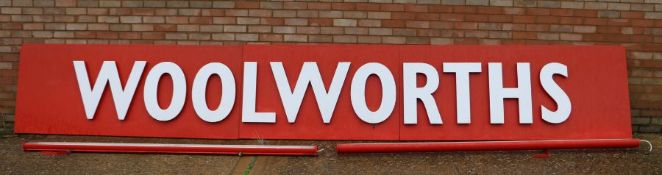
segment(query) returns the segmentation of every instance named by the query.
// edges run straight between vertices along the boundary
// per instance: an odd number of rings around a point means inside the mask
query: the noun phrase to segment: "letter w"
[[[321,115],[324,123],[330,123],[331,118],[341,91],[343,84],[350,66],[350,62],[339,62],[328,91],[327,92],[321,77],[317,64],[314,62],[305,62],[302,68],[293,91],[291,89],[282,62],[271,62],[272,72],[276,80],[277,85],[285,111],[289,123],[294,123],[298,113],[306,90],[309,84],[310,84],[317,100]]]
[[[125,117],[143,71],[146,64],[146,61],[136,61],[129,76],[128,80],[126,83],[126,87],[122,87],[118,72],[117,67],[114,61],[104,61],[93,88],[91,87],[86,67],[84,61],[73,61],[76,75],[87,119],[93,119],[102,95],[108,82],[109,82],[117,114],[119,120],[124,120]]]

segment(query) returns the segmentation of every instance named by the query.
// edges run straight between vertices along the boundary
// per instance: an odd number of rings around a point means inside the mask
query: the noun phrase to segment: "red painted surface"
[[[142,143],[105,143],[83,142],[27,142],[22,145],[24,151],[60,152],[75,152],[98,153],[159,153],[182,154],[218,154],[235,155],[239,154],[244,155],[280,155],[293,156],[297,155],[304,156],[317,156],[317,145],[308,146],[274,145],[222,145],[200,144],[164,144]]]
[[[414,142],[384,143],[359,143],[337,144],[336,149],[338,153],[380,153],[403,152],[428,152],[451,151],[485,151],[508,150],[531,150],[564,149],[576,149],[599,148],[634,148],[639,146],[641,140],[635,139],[589,139],[587,140],[539,140],[517,141],[486,141],[464,142]]]
[[[437,66],[444,62],[482,62],[482,73],[470,75],[471,91],[471,125],[456,125],[455,75],[441,72],[440,85],[435,97],[445,123],[443,126],[422,124],[428,121],[426,113],[419,113],[419,126],[401,125],[400,140],[435,140],[439,139],[458,140],[499,140],[578,139],[631,138],[630,111],[625,53],[622,47],[591,46],[587,47],[559,46],[503,46],[497,47],[475,46],[433,46],[427,47],[409,46],[402,49],[400,54],[406,62],[424,62]],[[504,125],[490,125],[489,114],[488,71],[487,62],[502,62],[504,87],[517,87],[516,62],[531,62],[531,75],[533,102],[533,125],[519,125],[517,100],[511,99],[505,100]],[[560,124],[550,124],[542,120],[540,106],[543,105],[552,110],[556,109],[556,105],[543,89],[539,79],[541,67],[550,62],[559,62],[568,66],[568,78],[557,76],[555,80],[568,95],[572,103],[572,111],[569,119]],[[423,105],[419,103],[419,111],[424,111]]]
[[[394,75],[396,85],[402,83],[401,68],[401,62],[398,56],[398,46],[363,46],[353,49],[349,46],[328,45],[324,46],[263,46],[247,45],[245,49],[244,57],[246,62],[258,61],[258,74],[257,111],[276,111],[276,124],[242,124],[240,128],[240,138],[301,139],[358,140],[398,140],[399,126],[402,122],[401,100],[396,101],[396,106],[390,117],[385,121],[376,125],[371,125],[360,120],[353,110],[350,100],[350,91],[351,79],[358,68],[362,65],[369,62],[379,62],[389,67]],[[337,66],[339,62],[351,62],[350,68],[330,124],[324,124],[312,89],[308,89],[295,124],[288,123],[269,63],[275,61],[283,61],[291,88],[295,85],[303,63],[313,61],[317,62],[327,90],[330,85]],[[366,92],[368,107],[375,110],[380,106],[382,90],[380,80],[374,76],[369,79]],[[400,91],[397,96],[402,96]]]
[[[237,139],[240,119],[240,108],[231,113],[223,122],[215,123],[207,123],[197,117],[190,101],[190,89],[187,93],[188,98],[183,110],[178,117],[168,122],[159,122],[151,118],[146,111],[143,101],[143,84],[149,69],[158,63],[168,61],[179,63],[187,77],[187,84],[190,88],[194,76],[202,66],[210,62],[222,62],[228,66],[235,75],[241,75],[243,66],[242,55],[242,46],[156,46],[112,45],[25,45],[21,51],[21,62],[19,66],[20,79],[17,98],[15,129],[16,133],[96,135],[164,137],[193,138],[220,138]],[[116,61],[119,73],[124,86],[135,61],[148,61],[126,117],[124,121],[118,120],[109,86],[104,92],[93,120],[86,119],[84,108],[78,86],[72,61],[85,60],[91,84],[95,82],[103,61]],[[159,90],[159,102],[162,107],[168,106],[172,95],[172,80],[163,76]],[[208,104],[217,106],[220,98],[220,91],[210,91],[208,93]],[[217,77],[210,80],[208,87],[220,87],[220,81]],[[238,98],[236,103],[240,104],[242,99]],[[242,84],[239,77],[237,85]],[[238,86],[237,93],[242,91]]]
[[[234,139],[240,138],[251,139],[383,140],[538,140],[561,139],[631,139],[630,113],[625,53],[623,47],[609,46],[432,46],[396,45],[258,45],[236,46],[157,46],[135,45],[24,45],[21,51],[15,129],[17,133],[159,137]],[[330,125],[322,122],[312,90],[308,88],[295,124],[287,122],[271,71],[267,63],[273,61],[283,61],[290,83],[293,87],[304,61],[314,61],[318,63],[324,81],[328,87],[338,62],[349,61],[351,65]],[[86,120],[73,66],[73,60],[85,60],[90,78],[94,82],[103,61],[116,61],[122,81],[126,81],[134,61],[145,60],[147,64],[125,121],[118,121],[109,87],[106,88],[94,119]],[[395,109],[387,120],[377,125],[367,124],[356,117],[350,103],[350,83],[356,69],[367,62],[377,62],[387,65],[395,77],[398,96]],[[237,86],[237,98],[230,116],[218,123],[209,123],[199,119],[192,108],[190,92],[193,79],[199,68],[210,62],[220,62],[226,64],[234,73]],[[183,68],[187,81],[187,96],[184,109],[174,120],[166,122],[153,120],[145,110],[143,99],[143,85],[145,77],[152,66],[163,61],[171,61]],[[404,125],[402,121],[402,62],[424,62],[433,65],[440,74],[440,86],[434,95],[442,115],[444,125],[430,125],[420,102],[418,125]],[[516,62],[531,62],[531,75],[533,102],[533,125],[518,124],[517,100],[505,100],[505,125],[489,124],[488,62],[503,62],[504,87],[516,87]],[[543,90],[538,79],[539,68],[550,62],[560,62],[568,66],[568,78],[556,77],[556,81],[569,96],[573,107],[569,119],[562,124],[551,124],[541,120],[540,104],[555,110],[555,103]],[[470,75],[472,108],[471,125],[460,125],[456,124],[455,75],[443,73],[441,62],[482,62],[482,72]],[[276,112],[276,124],[241,123],[243,62],[258,61],[257,112]],[[368,106],[376,109],[381,99],[381,89],[377,78],[371,76],[367,88]],[[213,78],[209,84],[207,101],[211,108],[218,104],[221,93],[216,90],[221,84],[218,78]],[[170,99],[172,80],[163,77],[159,91],[160,105],[166,107]]]

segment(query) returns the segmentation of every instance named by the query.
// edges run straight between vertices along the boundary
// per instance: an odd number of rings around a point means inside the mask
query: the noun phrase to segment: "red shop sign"
[[[631,138],[631,128],[625,50],[616,46],[455,46],[387,45],[261,45],[225,46],[110,45],[23,45],[21,52],[15,127],[17,133],[156,137],[236,139],[390,140],[527,140],[550,139],[602,139]]]

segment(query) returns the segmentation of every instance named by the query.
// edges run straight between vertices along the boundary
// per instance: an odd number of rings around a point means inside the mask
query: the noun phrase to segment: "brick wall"
[[[612,0],[560,1],[511,0],[313,0],[280,2],[276,1],[189,1],[41,0],[0,0],[0,119],[12,121],[15,105],[18,59],[20,45],[24,43],[116,44],[229,45],[251,43],[357,43],[392,44],[566,44],[589,45],[601,44],[622,45],[627,48],[633,123],[635,132],[662,132],[662,0]]]

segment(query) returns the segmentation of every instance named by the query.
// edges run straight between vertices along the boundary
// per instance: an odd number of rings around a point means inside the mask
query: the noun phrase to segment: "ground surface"
[[[292,144],[301,145],[318,144],[322,150],[318,157],[228,156],[202,155],[113,154],[75,153],[64,156],[46,156],[34,152],[24,153],[19,145],[25,140],[43,141],[126,142],[229,144],[259,144],[253,140],[230,141],[216,140],[161,139],[67,136],[20,136],[10,135],[0,139],[0,173],[5,174],[163,174],[332,174],[530,174],[534,173],[541,174],[662,174],[662,134],[639,134],[636,138],[650,140],[654,146],[653,152],[644,151],[647,146],[643,146],[639,149],[623,150],[577,150],[553,151],[550,158],[532,158],[538,151],[490,152],[407,153],[393,154],[336,154],[334,148],[336,142],[304,141],[266,141],[266,144]]]

